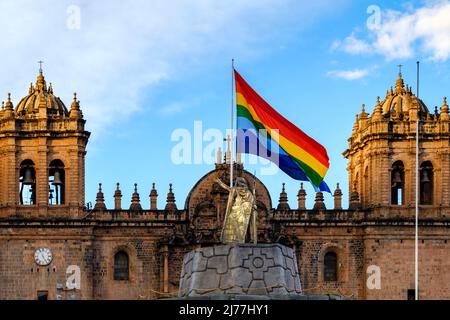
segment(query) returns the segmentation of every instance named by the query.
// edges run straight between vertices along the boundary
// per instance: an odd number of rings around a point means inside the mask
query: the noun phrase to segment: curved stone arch
[[[193,193],[197,188],[205,179],[216,171],[217,170],[212,170],[202,176],[195,184],[191,189],[188,194],[186,198],[184,207],[187,211],[189,208],[189,201]]]
[[[47,167],[50,166],[50,165],[53,161],[58,160],[62,162],[64,166],[64,168],[69,168],[69,166],[68,164],[70,163],[69,159],[65,156],[59,156],[51,155],[53,156],[49,156],[47,160]]]
[[[433,168],[433,171],[435,171],[436,166],[434,160],[434,159],[426,157],[424,160],[423,158],[421,162],[420,160],[420,166],[424,164],[426,162],[430,162]]]
[[[17,167],[19,168],[22,163],[27,160],[32,161],[36,169],[38,167],[38,163],[39,163],[34,157],[30,156],[25,156],[23,157],[17,157]]]
[[[391,160],[390,163],[390,167],[388,168],[392,168],[393,164],[396,162],[401,161],[405,167],[409,166],[410,162],[408,158],[406,156],[400,155],[394,155]]]
[[[402,163],[404,169],[405,181],[406,183],[406,179],[410,179],[410,178],[407,173],[409,171],[415,171],[409,169],[412,163],[412,161],[408,161],[410,160],[403,156],[395,156],[391,161],[389,167],[389,177],[390,177],[393,167],[395,163],[400,162]]]
[[[317,260],[318,268],[317,272],[318,276],[318,282],[323,284],[324,280],[324,261],[325,255],[329,252],[333,252],[336,254],[337,262],[336,260],[337,266],[337,282],[345,281],[346,276],[345,272],[345,268],[343,268],[344,262],[345,249],[343,245],[335,243],[325,243],[320,249],[318,253]]]
[[[197,203],[192,203],[193,196],[194,196],[196,191],[204,185],[206,190],[205,194],[210,194],[212,190],[212,186],[214,182],[215,178],[221,177],[223,173],[223,169],[216,169],[212,170],[201,177],[191,189],[186,198],[184,208],[189,212],[190,208],[195,208],[201,201]],[[266,203],[264,204],[266,208],[272,208],[272,202],[270,194],[267,188],[260,179],[249,172],[245,170],[242,170],[242,176],[250,183],[255,182],[257,186],[257,190],[263,189],[263,195],[259,194],[259,198],[262,199],[266,198]],[[206,195],[203,199],[203,202],[205,199]]]
[[[110,276],[108,277],[110,281],[118,281],[114,279],[114,264],[115,260],[114,259],[116,254],[120,252],[125,252],[128,256],[129,279],[124,281],[134,282],[136,278],[137,266],[137,254],[135,249],[129,244],[120,244],[111,248],[107,259],[108,263],[108,270],[110,270]]]

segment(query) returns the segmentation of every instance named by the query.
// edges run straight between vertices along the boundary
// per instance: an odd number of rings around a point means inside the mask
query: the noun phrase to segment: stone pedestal
[[[266,297],[285,295],[301,295],[302,293],[296,257],[292,249],[279,244],[231,244],[211,247],[200,248],[192,251],[184,256],[182,272],[181,272],[179,298],[220,296],[223,295],[241,295]]]

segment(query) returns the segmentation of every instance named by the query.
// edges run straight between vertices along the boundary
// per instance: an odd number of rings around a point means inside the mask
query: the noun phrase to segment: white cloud
[[[365,77],[369,74],[369,70],[367,69],[355,69],[351,70],[334,70],[327,73],[327,76],[335,78],[338,78],[351,81],[353,80],[357,80],[361,79]]]
[[[352,54],[360,54],[377,53],[383,55],[389,60],[410,58],[419,53],[423,54],[429,59],[435,61],[445,61],[449,59],[450,55],[450,5],[449,1],[428,1],[423,7],[415,9],[410,8],[403,12],[388,10],[382,12],[380,25],[369,31],[359,39],[353,33],[342,41],[337,40],[332,45],[332,49],[339,50]]]
[[[178,0],[90,1],[17,0],[0,2],[0,26],[1,34],[0,49],[3,58],[0,67],[0,92],[5,98],[8,91],[12,92],[13,102],[17,103],[20,98],[25,95],[30,81],[34,82],[37,74],[37,60],[44,60],[44,74],[47,80],[53,82],[54,91],[69,106],[73,91],[77,91],[90,130],[97,132],[140,111],[142,93],[151,94],[153,88],[162,82],[178,79],[194,68],[206,68],[215,61],[224,61],[234,56],[242,59],[267,53],[305,25],[306,20],[310,22],[317,16],[333,10],[326,0],[315,1],[314,5],[306,1],[250,0],[246,1]],[[73,17],[66,11],[72,4],[80,6],[80,30],[67,28],[67,20]]]
[[[353,33],[351,35],[347,37],[343,40],[336,40],[332,45],[332,50],[341,50],[348,53],[353,54],[363,54],[370,53],[371,51],[371,47],[369,44],[362,40],[357,39]]]

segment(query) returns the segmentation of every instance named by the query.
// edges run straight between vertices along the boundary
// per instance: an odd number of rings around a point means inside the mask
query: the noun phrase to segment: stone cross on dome
[[[395,93],[398,94],[402,93],[404,90],[404,82],[402,76],[402,69],[403,65],[401,64],[398,65],[399,68],[398,79],[397,78]]]
[[[39,70],[42,74],[42,64],[45,63],[41,60],[38,61],[38,62],[40,66],[39,69]]]
[[[401,64],[398,65],[399,69],[399,76],[403,75],[402,74],[402,69],[403,65]]]

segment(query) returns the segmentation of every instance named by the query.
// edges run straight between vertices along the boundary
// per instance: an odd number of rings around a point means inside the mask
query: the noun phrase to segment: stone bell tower
[[[10,94],[0,110],[0,216],[21,216],[25,217],[34,216],[49,217],[54,216],[77,217],[82,214],[84,206],[85,157],[87,144],[90,133],[84,130],[85,122],[75,93],[69,112],[59,97],[54,95],[51,83],[47,86],[41,67],[34,86],[31,82],[27,95],[14,108]]]
[[[437,107],[432,115],[424,103],[412,91],[411,87],[404,84],[401,72],[399,72],[395,88],[388,89],[384,99],[377,98],[372,115],[366,113],[364,104],[360,114],[356,115],[356,119],[351,136],[348,140],[349,148],[342,154],[349,160],[347,168],[349,176],[349,186],[353,201],[360,201],[360,208],[410,208],[415,205],[416,167],[416,124],[419,119],[419,157],[420,205],[424,208],[448,207],[450,203],[449,171],[450,167],[449,126],[449,110],[445,96],[439,112]]]

